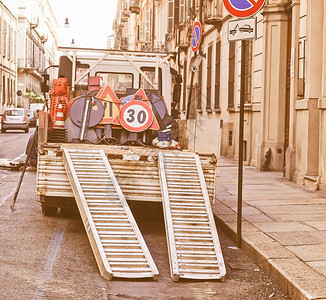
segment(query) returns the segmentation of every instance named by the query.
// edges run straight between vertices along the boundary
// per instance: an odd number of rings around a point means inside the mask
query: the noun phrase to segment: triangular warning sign
[[[134,95],[130,100],[129,102],[136,100],[140,100],[143,101],[151,107],[152,110],[152,106],[150,102],[149,102],[145,92],[143,88],[140,88]],[[154,112],[153,111],[153,116],[154,116],[152,125],[147,129],[155,130],[159,130],[160,128],[160,127],[155,116]],[[118,115],[114,121],[115,122],[119,122],[119,120]]]
[[[104,105],[106,102],[106,108],[104,112],[104,116],[99,124],[103,125],[104,124],[109,124],[120,125],[120,123],[118,119],[116,123],[115,121],[118,117],[120,109],[121,103],[120,101],[110,86],[106,86],[100,90],[96,96]]]

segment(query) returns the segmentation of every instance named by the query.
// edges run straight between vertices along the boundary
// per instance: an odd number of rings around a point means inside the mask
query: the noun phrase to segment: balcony
[[[221,15],[209,14],[206,13],[204,19],[205,24],[209,25],[213,25],[216,26],[221,25],[222,20],[222,16]]]
[[[185,52],[186,54],[190,45],[189,42],[183,41],[181,41],[179,45],[178,45],[181,51]]]
[[[129,7],[126,7],[124,8],[122,13],[123,17],[130,17],[131,11],[130,13]]]
[[[128,22],[128,17],[121,17],[121,23],[125,23]]]
[[[172,40],[173,38],[173,34],[171,33],[166,33],[165,36],[165,41],[167,42]]]
[[[140,0],[131,0],[130,2],[130,6],[129,8],[130,12],[138,15],[140,12]]]
[[[128,50],[129,40],[129,38],[121,38],[120,49],[123,50]]]
[[[43,34],[41,37],[41,43],[43,44],[48,41],[48,34]]]
[[[209,0],[207,1],[206,2],[206,8],[205,12],[204,19],[205,24],[210,25],[216,26],[217,27],[221,27],[222,19],[222,13],[221,15],[222,9],[222,5],[221,1],[215,1]]]
[[[30,74],[39,79],[41,79],[41,74],[43,70],[42,69],[41,70],[42,66],[40,66],[38,62],[36,62],[31,59],[18,59],[18,63],[17,70],[18,68],[18,73],[23,73]]]

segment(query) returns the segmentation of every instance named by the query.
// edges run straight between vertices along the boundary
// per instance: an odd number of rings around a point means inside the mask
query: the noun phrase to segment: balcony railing
[[[121,38],[121,41],[120,46],[121,50],[128,50],[129,40],[129,38]]]
[[[35,62],[31,59],[18,59],[18,68],[23,69],[31,69],[36,71],[39,72],[43,71],[41,66],[37,63]]]
[[[220,26],[222,21],[222,1],[217,1],[207,0],[206,3],[206,8],[205,12],[204,19],[205,24],[217,26]]]

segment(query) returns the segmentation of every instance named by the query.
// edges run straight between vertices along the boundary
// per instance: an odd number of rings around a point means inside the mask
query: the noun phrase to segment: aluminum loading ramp
[[[110,280],[114,277],[125,278],[150,278],[157,279],[158,271],[150,254],[123,194],[103,150],[80,150],[64,149],[63,158],[64,165],[90,242],[92,248],[100,271],[103,277]]]
[[[223,257],[213,216],[202,169],[199,157],[192,153],[187,154],[183,153],[164,153],[160,152],[158,160],[161,185],[163,200],[163,205],[167,240],[169,253],[171,276],[176,281],[180,278],[208,280],[217,279],[224,281],[224,277],[226,273]]]

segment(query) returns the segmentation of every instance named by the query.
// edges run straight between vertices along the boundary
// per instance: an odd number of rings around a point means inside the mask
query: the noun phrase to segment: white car
[[[20,129],[25,131],[26,133],[29,132],[29,121],[27,115],[26,110],[22,108],[9,108],[7,109],[6,109],[1,119],[1,132],[4,133],[8,130],[13,129]]]

